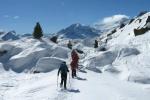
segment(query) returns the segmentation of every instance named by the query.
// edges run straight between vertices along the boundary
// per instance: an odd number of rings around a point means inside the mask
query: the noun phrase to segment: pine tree
[[[39,22],[37,22],[35,28],[34,27],[33,37],[36,39],[41,39],[42,35],[43,37],[43,32]]]

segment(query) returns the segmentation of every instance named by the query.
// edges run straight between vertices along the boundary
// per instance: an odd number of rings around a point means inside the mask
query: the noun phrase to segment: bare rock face
[[[141,35],[145,33],[150,30],[150,28],[146,27],[147,28],[135,29],[134,28],[134,32],[135,36]]]

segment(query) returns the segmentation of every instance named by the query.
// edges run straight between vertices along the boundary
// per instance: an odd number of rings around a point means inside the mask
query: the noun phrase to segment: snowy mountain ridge
[[[121,27],[121,25],[124,25],[128,23],[129,21],[129,17],[125,15],[115,15],[111,17],[107,17],[103,19],[104,20],[98,22],[91,26],[89,26],[83,25],[79,23],[73,24],[66,28],[61,30],[57,33],[56,34],[61,36],[59,37],[63,37],[73,39],[81,39],[97,37],[102,33],[103,33],[109,32],[115,29],[116,28]]]
[[[55,34],[60,35],[60,37],[68,38],[73,39],[78,39],[93,38],[99,36],[100,31],[97,30],[89,26],[82,25],[78,23],[77,24],[73,24],[66,28],[61,30],[57,33]]]
[[[134,31],[137,30],[139,30],[147,27],[148,29],[150,26],[150,12],[148,12],[144,14],[143,15],[130,20],[130,22],[123,27],[121,28],[116,29],[116,32],[112,33],[113,34],[109,36],[107,33],[108,36],[106,37],[111,37],[114,39],[110,42],[115,41],[116,41],[117,44],[129,44],[127,43],[134,41],[132,40],[137,38],[136,34],[138,33]],[[142,31],[141,32],[140,31],[141,35],[146,33]],[[150,30],[145,31],[147,32]],[[120,40],[115,40],[118,39]],[[125,41],[122,41],[123,40]]]
[[[150,28],[149,26],[150,22],[149,18],[150,14],[150,12],[148,12],[144,14],[135,18],[123,27],[121,28],[117,28],[115,32],[107,34],[103,34],[100,38],[100,41],[102,41],[106,43],[107,44],[106,48],[109,50],[107,52],[102,54],[101,56],[96,56],[100,58],[96,60],[102,60],[107,58],[108,57],[107,55],[111,56],[109,57],[110,59],[105,61],[105,59],[103,63],[98,62],[100,63],[96,64],[97,66],[106,65],[106,69],[109,68],[114,70],[115,71],[119,72],[119,74],[118,74],[121,79],[124,79],[130,81],[134,81],[142,83],[150,83],[149,79],[150,77],[148,74],[150,70],[149,67],[146,67],[149,65],[149,61],[148,60],[150,57],[149,53],[148,53],[150,49],[149,47],[150,37]],[[95,62],[94,58],[93,60],[92,58],[92,62]],[[138,30],[138,35],[137,32],[137,31],[134,30]]]
[[[1,35],[0,33],[0,39],[4,41],[11,40],[15,40],[19,39],[19,35],[17,35],[15,31],[10,31],[6,33],[4,32],[3,31]]]

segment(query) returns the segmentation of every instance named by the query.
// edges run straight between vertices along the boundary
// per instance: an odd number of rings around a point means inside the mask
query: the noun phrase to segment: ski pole
[[[58,88],[58,80],[59,76],[57,74],[57,90]]]
[[[79,76],[79,74],[81,73],[79,73],[81,69],[78,68],[76,71],[77,75],[78,78]]]
[[[71,87],[70,76],[70,71],[69,73],[69,83],[71,89]]]

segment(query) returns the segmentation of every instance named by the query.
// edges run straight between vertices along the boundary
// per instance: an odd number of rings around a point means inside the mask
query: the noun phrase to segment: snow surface
[[[133,22],[125,25],[125,27],[121,28],[117,28],[115,32],[109,36],[108,33],[104,34],[97,38],[100,42],[99,46],[102,46],[97,49],[93,48],[93,42],[96,38],[84,39],[71,39],[73,43],[73,49],[78,49],[83,51],[85,53],[79,55],[80,59],[79,64],[80,70],[77,71],[77,78],[73,79],[71,77],[71,70],[68,74],[67,85],[68,90],[63,90],[59,89],[60,77],[57,77],[57,72],[61,62],[66,61],[70,70],[70,64],[71,60],[70,56],[71,50],[67,48],[67,44],[69,39],[59,39],[57,44],[52,43],[47,37],[42,38],[42,40],[37,40],[30,37],[21,37],[20,39],[8,41],[1,41],[0,44],[0,94],[0,100],[79,100],[143,100],[150,100],[150,62],[150,38],[150,31],[148,31],[144,34],[137,36],[134,35],[134,29],[146,27],[150,23],[146,24],[147,17],[150,16],[150,12],[147,13],[139,17],[135,17]],[[107,51],[101,51],[100,48],[105,47]],[[41,72],[36,74],[33,74],[34,71]],[[76,25],[77,28],[81,25]],[[138,20],[141,19],[141,22]]]
[[[48,73],[34,74],[27,74],[23,73],[19,74],[13,72],[1,73],[0,78],[1,79],[0,86],[0,99],[3,100],[32,100],[78,100],[76,99],[83,100],[133,100],[149,100],[150,96],[149,94],[150,90],[150,85],[145,85],[136,83],[132,83],[116,79],[115,77],[108,73],[105,73],[101,74],[85,70],[87,73],[78,72],[78,76],[76,79],[72,79],[68,77],[68,86],[67,84],[68,89],[67,91],[63,90],[60,90],[59,85],[57,88],[57,70]]]

